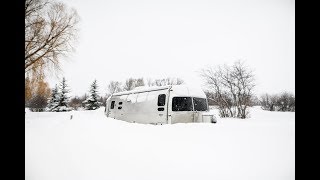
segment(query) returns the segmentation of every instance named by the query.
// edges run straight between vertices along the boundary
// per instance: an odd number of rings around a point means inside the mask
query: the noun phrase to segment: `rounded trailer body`
[[[107,117],[132,122],[147,124],[168,124],[181,123],[204,122],[215,123],[216,119],[212,113],[209,113],[208,103],[204,92],[199,88],[189,87],[185,85],[173,85],[169,86],[139,88],[129,91],[121,92],[112,94],[106,101],[106,106],[105,113]]]

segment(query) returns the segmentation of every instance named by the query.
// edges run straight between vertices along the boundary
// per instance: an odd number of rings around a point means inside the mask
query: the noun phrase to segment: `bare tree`
[[[111,81],[108,85],[108,92],[110,95],[114,93],[120,92],[122,91],[121,84],[123,83],[116,81]]]
[[[209,67],[201,70],[200,74],[205,81],[205,85],[206,84],[209,91],[213,95],[211,99],[213,101],[218,105],[219,111],[221,117],[231,117],[246,118],[249,112],[247,108],[251,103],[251,99],[253,96],[253,89],[255,86],[254,80],[254,76],[251,70],[247,67],[241,61],[237,61],[231,66],[225,65],[223,66],[219,66],[215,68]]]
[[[75,9],[68,9],[65,4],[58,2],[43,0],[26,0],[25,5],[25,74],[44,74],[45,70],[60,70],[60,64],[61,56],[66,56],[69,52],[73,50],[72,42],[76,39],[77,29],[79,18]]]
[[[135,87],[145,86],[145,83],[143,78],[138,78],[137,80],[136,78],[136,83]]]
[[[250,104],[253,96],[253,89],[255,86],[255,81],[253,73],[249,68],[245,66],[243,62],[239,61],[238,61],[236,62],[235,62],[232,68],[232,77],[235,81],[234,80],[235,89],[237,89],[233,92],[237,93],[233,95],[238,109],[237,117],[242,118],[246,118],[249,112],[248,113],[247,108]]]
[[[261,107],[263,110],[274,111],[275,111],[275,107],[278,97],[274,95],[265,94],[261,95],[260,100]]]
[[[219,113],[221,117],[233,117],[235,113],[235,108],[234,110],[233,105],[232,98],[228,90],[227,85],[223,80],[223,76],[227,76],[225,74],[226,72],[219,66],[216,68],[209,67],[205,69],[202,69],[201,74],[202,78],[205,80],[205,84],[207,85],[208,90],[212,95],[210,99],[216,104],[218,105]]]
[[[282,93],[271,95],[267,94],[263,94],[260,98],[260,101],[261,107],[263,110],[274,111],[290,111],[294,112],[295,110],[295,98],[293,94],[288,92],[282,92]]]
[[[276,104],[277,106],[277,110],[280,111],[295,111],[295,98],[293,94],[288,92],[283,92],[277,97],[279,97]]]
[[[179,78],[177,78],[175,84],[178,85],[184,84],[184,80],[183,80]]]
[[[145,84],[143,78],[133,79],[135,78],[129,78],[129,80],[128,78],[124,84],[123,90],[128,91],[134,89],[135,87],[144,86]]]
[[[125,91],[132,90],[134,87],[134,81],[136,81],[132,78],[130,78],[126,80],[123,88]]]
[[[82,105],[82,103],[84,100],[82,102],[82,99],[80,97],[76,96],[74,97],[73,97],[70,99],[69,106],[73,108],[74,110],[78,110]]]
[[[259,99],[256,95],[253,95],[251,99],[250,105],[251,107],[254,106],[260,106],[261,105]]]
[[[179,78],[176,78],[168,77],[166,78],[161,79],[157,79],[151,80],[153,79],[148,78],[148,86],[159,86],[174,85],[179,85],[184,84],[184,80],[183,80]]]

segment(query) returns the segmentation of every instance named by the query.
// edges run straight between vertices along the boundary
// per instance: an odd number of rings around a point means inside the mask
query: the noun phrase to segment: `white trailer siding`
[[[106,115],[113,118],[130,122],[149,124],[156,124],[201,122],[213,120],[210,116],[206,97],[203,91],[199,88],[193,88],[183,85],[174,85],[176,86],[153,87],[141,90],[135,90],[117,93],[113,94],[107,101],[106,111]],[[204,113],[206,116],[206,121],[203,117]]]
[[[158,106],[158,96],[161,94],[165,94],[167,97],[168,89],[148,91],[142,92],[137,92],[130,94],[120,95],[122,94],[116,94],[111,97],[107,103],[115,102],[115,106],[112,110],[111,108],[110,111],[109,117],[112,117],[116,119],[123,120],[130,122],[144,123],[149,124],[149,123],[154,124],[167,124],[167,106]],[[158,108],[163,108],[163,110],[159,112]]]

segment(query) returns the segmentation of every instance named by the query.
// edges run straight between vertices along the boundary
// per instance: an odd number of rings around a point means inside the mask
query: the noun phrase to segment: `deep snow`
[[[251,109],[251,119],[223,119],[219,118],[216,124],[199,123],[166,125],[149,125],[129,123],[105,117],[102,108],[92,111],[48,112],[26,112],[25,125],[25,180],[115,180],[119,179],[142,180],[193,179],[210,180],[214,179],[243,180],[288,180],[295,179],[295,112],[275,112],[263,111],[258,106]],[[70,115],[74,116],[71,120]]]

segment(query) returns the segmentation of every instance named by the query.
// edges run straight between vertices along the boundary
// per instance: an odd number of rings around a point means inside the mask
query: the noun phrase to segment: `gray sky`
[[[112,80],[123,81],[128,77],[163,78],[170,76],[182,78],[186,83],[201,86],[202,82],[197,71],[208,66],[221,65],[225,63],[230,65],[235,61],[240,59],[245,61],[246,65],[254,70],[257,82],[256,93],[260,94],[265,92],[276,93],[286,90],[295,93],[295,4],[294,0],[144,0],[63,0],[67,5],[76,9],[81,19],[79,26],[79,37],[76,47],[76,52],[69,56],[63,65],[63,74],[66,78],[71,90],[71,95],[82,95],[88,91],[90,85],[95,78],[98,82],[100,94],[105,94],[108,82]],[[61,79],[51,78],[49,82],[51,87]]]

